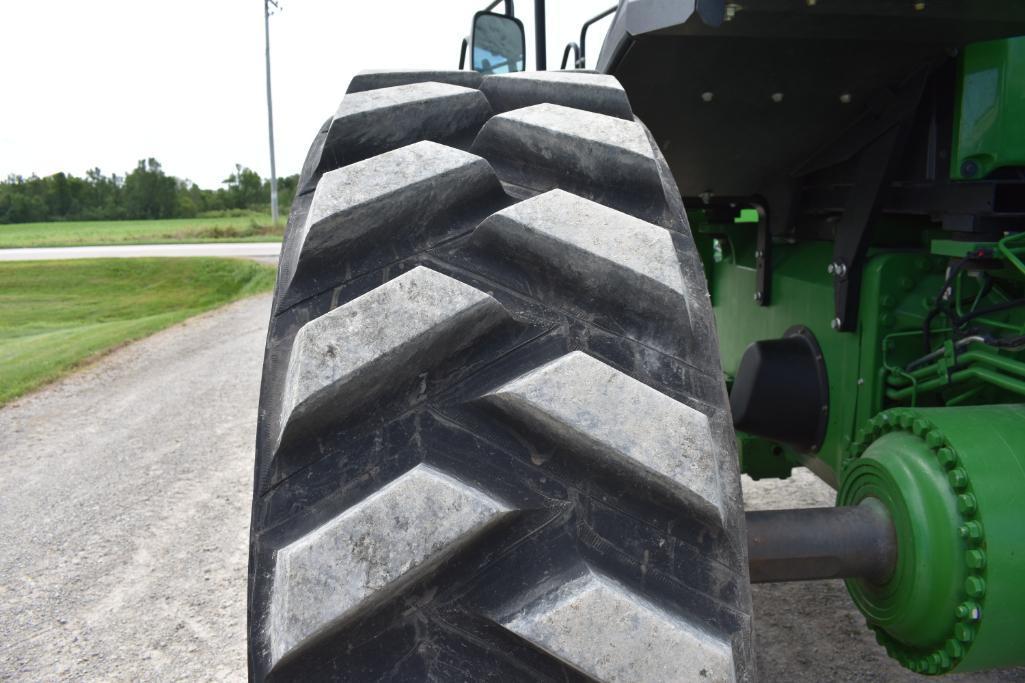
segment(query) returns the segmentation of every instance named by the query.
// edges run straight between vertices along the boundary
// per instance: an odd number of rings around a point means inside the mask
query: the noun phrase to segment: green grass
[[[227,241],[281,241],[283,226],[273,227],[269,215],[253,214],[243,216],[123,221],[83,221],[32,223],[0,225],[0,248],[69,246]]]
[[[230,259],[201,258],[173,259],[110,259],[0,263],[0,405],[65,374],[77,366],[124,343],[143,337],[194,315],[240,298],[272,288],[275,269],[254,262]]]

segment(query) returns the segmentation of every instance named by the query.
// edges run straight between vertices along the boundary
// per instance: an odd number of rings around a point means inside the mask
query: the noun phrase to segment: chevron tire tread
[[[261,391],[251,531],[249,590],[249,671],[251,680],[746,681],[754,679],[750,590],[734,437],[703,273],[675,185],[646,128],[632,116],[626,94],[610,75],[557,72],[482,77],[467,72],[367,72],[354,78],[338,111],[319,131],[306,159],[285,236],[267,342]]]

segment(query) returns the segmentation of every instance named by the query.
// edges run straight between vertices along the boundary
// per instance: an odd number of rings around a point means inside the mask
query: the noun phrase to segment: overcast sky
[[[92,167],[122,175],[144,157],[158,158],[168,173],[216,189],[237,162],[269,176],[265,90],[263,0],[24,0],[0,5],[0,178],[12,173],[46,175],[62,170],[80,175]],[[278,175],[298,173],[308,146],[322,121],[334,111],[351,76],[366,68],[456,68],[461,38],[468,34],[473,12],[488,4],[483,0],[281,0],[282,11],[271,18],[272,71]],[[616,3],[612,0],[548,0],[548,65],[557,68],[565,42],[577,39],[581,22]],[[527,27],[528,67],[533,68],[533,0],[517,0],[517,13]],[[610,22],[608,18],[592,28],[590,67]]]

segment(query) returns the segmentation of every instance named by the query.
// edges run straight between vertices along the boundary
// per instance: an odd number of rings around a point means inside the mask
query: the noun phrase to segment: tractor
[[[566,46],[560,70],[546,70],[545,0],[533,0],[536,71],[526,71],[528,42],[511,0],[476,12],[456,71],[361,72],[311,143],[287,226],[266,346],[256,453],[249,579],[249,672],[252,680],[755,681],[751,582],[842,579],[882,649],[910,671],[933,675],[1025,665],[1025,36],[1025,4],[1019,0],[627,0],[585,23],[579,40]],[[744,513],[739,477],[785,478],[805,467],[836,489],[836,507]],[[611,26],[592,69],[588,69],[587,29],[611,13]]]

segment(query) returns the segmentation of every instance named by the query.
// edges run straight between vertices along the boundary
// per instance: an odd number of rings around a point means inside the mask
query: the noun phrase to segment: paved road
[[[0,249],[0,261],[14,261],[64,259],[105,258],[212,256],[227,257],[238,257],[264,259],[277,259],[282,245],[278,242],[241,242],[235,243],[160,244],[30,248]]]
[[[0,410],[0,666],[0,680],[216,680],[239,681],[245,677],[245,578],[252,457],[261,356],[270,298],[262,295],[195,319],[120,350],[83,371]],[[765,681],[922,681],[889,661],[875,644],[839,582],[755,587],[754,600],[760,671]],[[806,473],[786,482],[744,482],[749,505],[760,508],[831,504],[832,491]],[[1023,671],[1011,671],[945,680],[1024,680]]]

